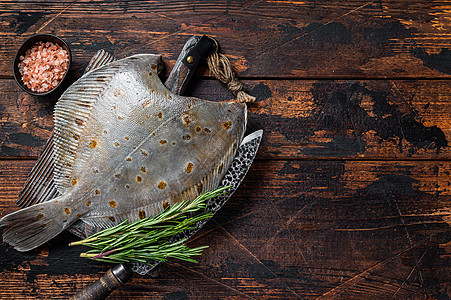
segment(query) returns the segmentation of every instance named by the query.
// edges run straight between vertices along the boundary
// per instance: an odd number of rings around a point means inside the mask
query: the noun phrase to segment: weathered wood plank
[[[449,292],[451,279],[451,185],[450,180],[451,162],[431,161],[386,162],[382,161],[285,161],[257,160],[241,187],[214,219],[189,245],[210,245],[197,265],[172,261],[157,279],[136,277],[120,291],[113,295],[112,299],[165,297],[214,298],[229,297],[233,299],[253,298],[306,299],[326,298],[357,299],[363,295],[370,299],[436,298]],[[69,295],[100,275],[106,268],[103,264],[90,262],[77,257],[81,249],[66,247],[67,242],[76,239],[69,234],[63,234],[44,247],[26,254],[18,253],[3,243],[0,247],[1,280],[8,284],[0,285],[0,295],[36,297],[48,298],[50,294],[62,297]],[[2,215],[15,210],[14,201],[33,164],[32,160],[18,161],[0,161],[0,209]]]
[[[414,3],[406,0],[390,1],[313,1],[211,1],[207,2],[189,1],[141,1],[137,2],[119,1],[113,4],[107,1],[55,1],[23,2],[2,0],[0,4],[2,38],[0,42],[0,76],[12,76],[11,65],[16,51],[25,39],[35,33],[55,33],[70,43],[74,53],[74,65],[72,76],[80,76],[85,65],[98,49],[103,48],[121,57],[144,52],[163,54],[168,60],[168,66],[173,65],[181,48],[189,36],[196,34],[207,34],[218,38],[224,52],[230,56],[242,76],[252,77],[359,78],[378,77],[382,78],[407,77],[451,77],[451,40],[448,32],[451,27],[448,2],[422,0]],[[201,74],[209,75],[205,68]]]
[[[360,81],[315,81],[293,80],[259,80],[244,82],[252,94],[256,96],[259,102],[249,105],[250,126],[265,128],[264,140],[259,154],[260,158],[318,158],[413,159],[449,159],[451,142],[451,83],[446,80],[432,80],[390,81],[386,80]],[[0,87],[0,133],[0,156],[38,156],[53,128],[52,111],[57,95],[50,98],[39,98],[30,96],[20,90],[13,80],[0,80]],[[210,100],[229,101],[232,97],[231,93],[221,84],[215,80],[194,81],[187,94]]]

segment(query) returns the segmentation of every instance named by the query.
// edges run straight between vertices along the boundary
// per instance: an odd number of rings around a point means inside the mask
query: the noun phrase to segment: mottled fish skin
[[[58,189],[63,195],[49,202],[36,205],[7,216],[0,221],[0,225],[9,227],[3,239],[20,251],[30,250],[45,242],[81,218],[86,223],[101,227],[108,227],[126,219],[132,221],[159,213],[167,206],[183,199],[191,200],[203,192],[216,188],[231,163],[245,131],[247,111],[245,105],[237,103],[212,102],[173,94],[161,82],[156,74],[161,58],[155,55],[136,55],[110,64],[88,73],[70,87],[61,97],[55,108],[55,181]]]

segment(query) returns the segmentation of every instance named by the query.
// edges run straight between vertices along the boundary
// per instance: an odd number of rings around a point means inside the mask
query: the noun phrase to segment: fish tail
[[[19,251],[23,252],[31,250],[45,243],[60,233],[78,219],[73,216],[70,208],[64,207],[64,201],[59,201],[61,197],[58,197],[49,202],[40,203],[4,216],[0,221],[0,227],[7,227],[3,232],[3,241],[9,244]]]

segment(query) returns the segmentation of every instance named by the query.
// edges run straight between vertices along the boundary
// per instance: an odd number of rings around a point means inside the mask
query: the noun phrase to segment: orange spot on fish
[[[118,142],[114,142],[114,145],[118,147],[120,144]]]
[[[166,189],[164,188],[168,185],[164,182],[162,181],[160,181],[157,187],[160,189],[163,189],[161,190]]]
[[[80,214],[76,214],[76,217],[79,218],[83,215]]]
[[[153,65],[150,67],[154,70],[158,69],[157,68],[157,65]]]
[[[149,72],[149,76],[152,76],[152,72]]]
[[[222,172],[223,168],[223,164],[222,162],[219,166],[218,171],[220,174]]]
[[[191,136],[188,134],[187,134],[181,138],[184,140],[190,140]]]
[[[70,209],[68,208],[64,208],[65,214],[68,215],[70,214]]]
[[[139,213],[139,217],[140,219],[144,219],[146,216],[145,211],[144,210],[140,210]]]
[[[130,185],[128,185],[124,186],[128,189],[130,189]]]
[[[81,119],[77,118],[73,121],[79,126],[82,126],[83,125],[83,121]]]
[[[107,134],[108,133],[107,130],[104,130],[104,134]]]
[[[208,128],[204,128],[204,131],[208,133],[209,133],[212,131]]]
[[[146,172],[146,168],[145,167],[141,167],[141,170],[140,168],[141,172],[145,172],[144,173]]]
[[[228,121],[222,124],[222,125],[224,129],[229,130],[231,127],[231,121]]]
[[[125,118],[122,116],[118,116],[119,121],[120,120],[124,120]]]
[[[129,140],[129,137],[125,137],[124,136],[125,140]]]
[[[96,195],[100,194],[100,191],[96,189],[95,192]]]
[[[161,120],[162,116],[162,112],[159,112],[158,115],[158,116]]]
[[[110,216],[109,219],[113,222],[115,222],[115,218],[112,216]]]
[[[196,131],[199,132],[201,132],[202,129],[200,127],[196,127]]]
[[[115,208],[117,205],[115,201],[110,201],[109,203],[110,207]]]
[[[121,90],[117,88],[114,90],[114,96],[117,97],[121,95],[122,94],[122,90]]]
[[[91,205],[91,201],[87,201],[86,203],[86,207],[87,205],[88,207]]]
[[[97,142],[94,140],[92,140],[89,144],[91,148],[95,148],[97,146]]]
[[[184,115],[182,118],[185,125],[187,125],[191,122],[190,117],[189,115]]]
[[[143,108],[144,108],[152,102],[152,99],[145,99],[147,100],[143,100],[145,101],[141,104]]]
[[[192,164],[194,163],[189,162],[191,163],[188,163],[185,170],[187,174],[191,173],[192,170],[194,165]]]
[[[142,181],[142,177],[138,176],[137,177],[137,182],[141,182]]]
[[[126,158],[126,161],[131,161],[131,158]]]
[[[37,219],[40,219],[45,215],[41,213],[39,215],[38,213]]]
[[[172,98],[169,94],[168,99],[169,100],[173,99]]]
[[[167,141],[165,140],[160,140],[160,144],[163,145],[167,143]]]
[[[169,207],[169,203],[165,201],[166,202],[162,202],[164,203],[162,204],[164,209],[168,208]]]
[[[147,156],[148,156],[148,153],[146,151],[142,150],[141,151],[142,155]]]
[[[73,178],[71,182],[73,186],[77,184],[77,178]]]

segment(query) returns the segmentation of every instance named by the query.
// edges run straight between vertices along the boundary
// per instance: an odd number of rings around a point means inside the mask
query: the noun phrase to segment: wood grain
[[[372,299],[405,298],[421,298],[432,291],[445,291],[451,281],[451,185],[450,180],[451,162],[312,161],[257,160],[242,186],[215,218],[190,242],[190,246],[209,245],[203,256],[199,257],[199,264],[171,262],[156,279],[137,276],[121,290],[112,295],[112,299],[164,297],[171,294],[204,299],[222,298],[241,299],[248,298],[313,299],[323,295],[327,298],[358,299],[363,293]],[[83,249],[67,247],[67,243],[76,239],[67,232],[38,249],[22,255],[5,244],[1,245],[0,269],[9,270],[0,274],[2,282],[15,282],[19,287],[1,288],[0,293],[45,298],[52,293],[63,297],[70,295],[106,271],[105,265],[88,261],[77,256]],[[1,192],[0,209],[3,214],[13,211],[15,198],[33,164],[32,160],[18,161],[0,161],[0,186],[10,188]]]
[[[258,158],[300,158],[311,159],[315,158],[352,159],[447,159],[451,158],[450,145],[451,137],[451,86],[447,80],[419,81],[420,80],[337,81],[270,80],[244,81],[251,93],[257,97],[257,102],[249,106],[250,128],[265,128],[264,140]],[[51,133],[53,127],[52,112],[57,95],[43,99],[30,96],[20,91],[13,80],[1,80],[0,89],[4,91],[0,96],[0,157],[28,156],[35,157],[39,155]],[[233,96],[223,85],[215,80],[193,81],[186,94],[210,100],[221,101],[230,101]]]
[[[89,60],[100,47],[122,57],[143,52],[163,54],[171,68],[188,36],[199,34],[208,34],[218,39],[224,52],[232,59],[241,76],[252,77],[330,78],[407,77],[449,78],[451,74],[451,40],[447,32],[451,27],[449,15],[449,3],[437,1],[361,1],[240,1],[211,1],[207,2],[166,0],[162,1],[117,2],[113,5],[106,1],[64,1],[22,2],[2,0],[0,4],[2,38],[0,42],[0,76],[12,76],[11,66],[15,53],[26,38],[36,33],[54,33],[68,42],[73,50],[74,61],[73,76],[79,77]],[[209,75],[205,68],[201,74]]]
[[[219,41],[222,50],[231,60],[247,88],[258,100],[249,106],[249,125],[251,129],[264,128],[265,134],[257,158],[241,187],[219,213],[189,242],[190,246],[209,245],[197,264],[170,261],[156,277],[136,275],[131,281],[112,294],[109,299],[438,299],[451,298],[451,123],[451,7],[449,1],[408,0],[362,1],[269,0],[231,1],[100,1],[83,0],[22,1],[0,0],[0,216],[17,210],[14,203],[53,127],[52,109],[62,91],[80,76],[96,50],[105,49],[120,58],[139,53],[162,53],[165,65],[161,78],[166,79],[187,39],[193,35],[209,34]],[[43,246],[27,253],[19,253],[4,243],[0,244],[0,299],[66,299],[103,275],[110,266],[78,257],[83,248],[66,246],[77,238],[65,232]],[[37,33],[53,33],[71,44],[73,61],[68,80],[60,91],[49,97],[31,97],[20,90],[13,80],[11,64],[20,45],[30,36]],[[212,78],[205,65],[197,71],[185,94],[215,101],[229,101],[232,97],[225,87]]]

